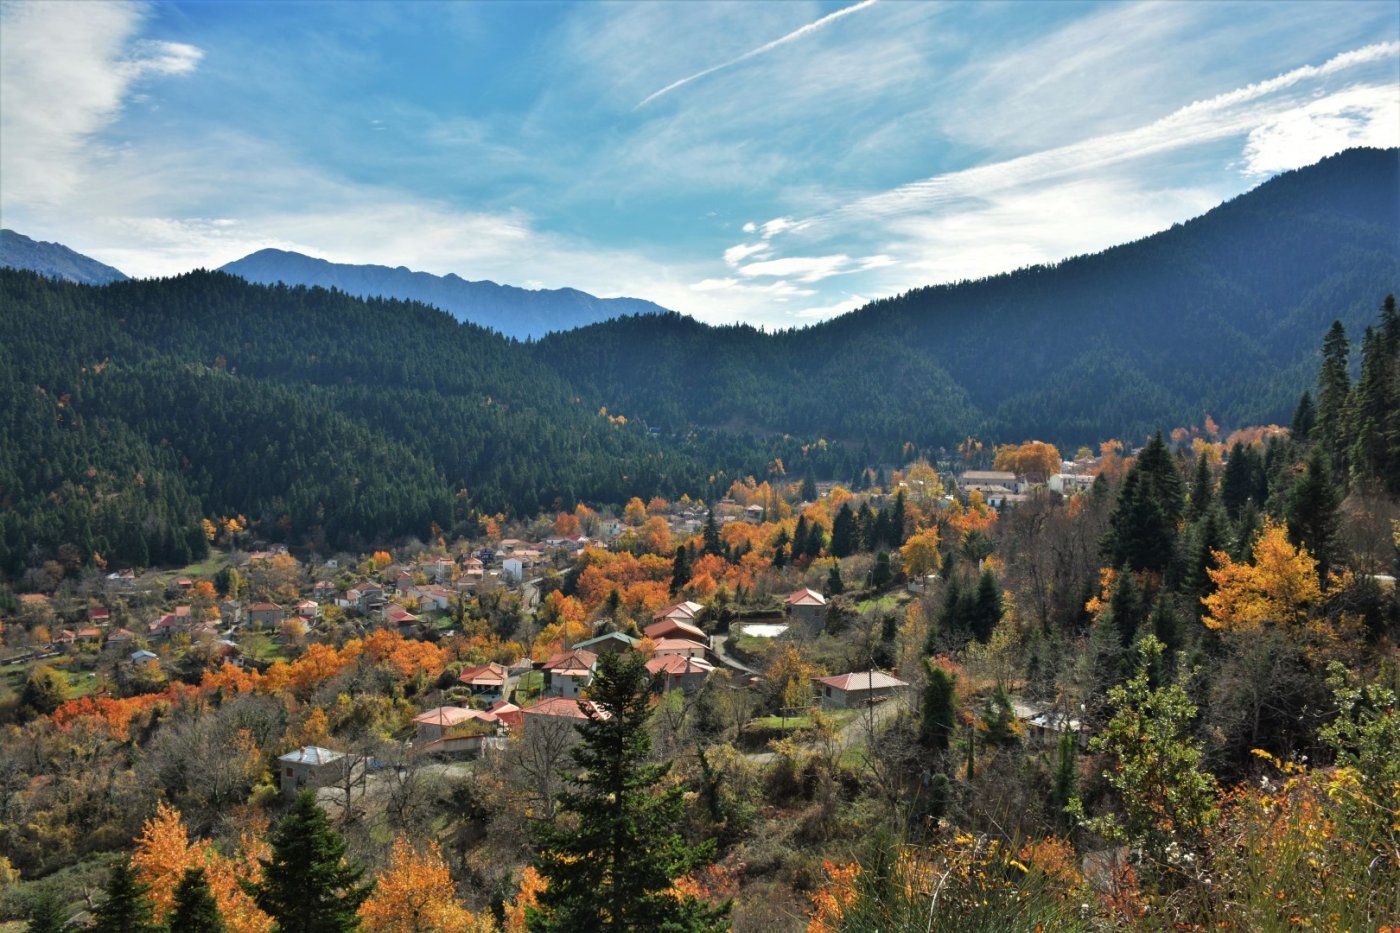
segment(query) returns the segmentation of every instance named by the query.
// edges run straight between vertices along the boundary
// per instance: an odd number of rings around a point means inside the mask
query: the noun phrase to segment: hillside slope
[[[1005,441],[1036,437],[1077,445],[1110,435],[1138,438],[1157,427],[1199,422],[1206,412],[1229,425],[1286,419],[1300,391],[1315,378],[1317,337],[1337,318],[1352,331],[1372,320],[1380,300],[1400,284],[1400,164],[1396,150],[1352,150],[1274,179],[1186,224],[1104,252],[970,282],[919,289],[800,331],[770,334],[743,327],[709,327],[676,315],[615,321],[541,340],[535,354],[617,408],[666,427],[741,423],[759,430],[813,432],[881,443],[949,444],[970,432]]]

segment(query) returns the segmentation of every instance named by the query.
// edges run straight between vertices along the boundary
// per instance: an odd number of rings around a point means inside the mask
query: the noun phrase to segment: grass
[[[212,550],[204,560],[191,564],[179,569],[155,571],[149,574],[149,578],[154,580],[163,586],[180,577],[188,577],[192,579],[205,578],[212,578],[228,565],[228,553],[220,550]]]
[[[874,599],[868,599],[859,601],[854,604],[855,611],[860,612],[876,611],[885,612],[896,610],[911,598],[908,593],[902,591],[886,594]]]
[[[756,731],[761,730],[777,731],[785,729],[789,732],[811,727],[813,723],[812,716],[794,716],[785,717],[775,716],[754,717],[745,727]],[[823,712],[823,717],[834,724],[838,729],[843,727],[859,714],[859,710],[832,710]]]

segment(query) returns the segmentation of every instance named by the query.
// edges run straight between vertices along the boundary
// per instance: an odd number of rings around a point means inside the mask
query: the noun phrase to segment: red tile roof
[[[885,690],[908,686],[908,684],[878,670],[871,672],[854,672],[841,675],[815,679],[816,683],[830,686],[843,691]]]
[[[785,602],[790,606],[827,606],[827,599],[821,594],[809,588],[804,588],[791,594]]]
[[[525,715],[531,715],[561,718],[584,719],[590,718],[585,709],[592,709],[602,718],[609,718],[606,712],[593,705],[591,701],[561,697],[550,697],[542,700],[534,706],[527,708],[523,711]]]
[[[708,640],[703,630],[687,622],[676,619],[664,619],[647,626],[644,630],[644,634],[649,638],[655,639],[668,638],[685,638],[705,645]]]

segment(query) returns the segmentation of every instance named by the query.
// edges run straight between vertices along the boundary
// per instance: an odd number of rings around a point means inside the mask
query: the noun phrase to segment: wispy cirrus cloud
[[[640,109],[671,92],[709,75],[753,59],[811,34],[835,21],[874,5],[878,0],[861,0],[859,2],[834,12],[734,58],[682,78],[652,93],[639,102],[634,109]]]

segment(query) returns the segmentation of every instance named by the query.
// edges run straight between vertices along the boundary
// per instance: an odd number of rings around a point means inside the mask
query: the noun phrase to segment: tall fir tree
[[[168,925],[171,933],[227,933],[227,928],[220,914],[203,869],[192,868],[185,871],[174,893],[174,902]]]
[[[986,643],[1000,620],[1004,611],[1002,596],[996,577],[991,569],[983,570],[973,597],[972,609],[967,621],[971,633],[979,642]]]
[[[1303,391],[1290,422],[1290,436],[1297,444],[1306,445],[1309,441],[1315,425],[1317,414],[1312,394],[1308,389]]]
[[[149,890],[148,886],[140,883],[130,859],[125,857],[113,865],[110,872],[103,903],[94,910],[93,933],[157,933],[161,928],[154,922],[152,907],[146,896]]]
[[[946,753],[949,749],[956,722],[956,699],[955,676],[925,659],[925,665],[928,679],[924,691],[922,704],[919,736],[921,744],[935,752]]]
[[[703,530],[703,548],[705,554],[710,555],[723,556],[724,551],[720,536],[717,522],[713,508],[709,508],[706,521]]]
[[[1143,449],[1127,476],[1110,519],[1104,546],[1105,555],[1110,564],[1134,570],[1165,571],[1171,563],[1179,525],[1184,513],[1184,482],[1159,431]]]
[[[1334,321],[1325,338],[1322,347],[1322,361],[1319,374],[1316,429],[1319,441],[1330,458],[1332,465],[1345,475],[1347,450],[1349,446],[1350,372],[1350,346],[1343,326],[1340,321]]]
[[[280,931],[303,933],[342,933],[359,928],[357,910],[371,892],[374,885],[362,881],[364,869],[345,860],[346,845],[316,801],[314,792],[309,790],[299,795],[290,810],[272,833],[270,858],[260,860],[262,879],[255,884],[245,884],[245,889],[260,909],[273,918]]]
[[[62,933],[66,924],[66,912],[62,901],[52,888],[44,888],[29,906],[26,933]]]
[[[1186,517],[1187,523],[1194,523],[1210,508],[1215,499],[1214,490],[1214,482],[1207,456],[1202,455],[1197,456],[1188,502]]]
[[[1335,558],[1335,542],[1339,519],[1339,501],[1325,452],[1319,447],[1313,447],[1304,471],[1289,491],[1285,511],[1289,537],[1294,545],[1306,547],[1317,561],[1317,568],[1320,579],[1326,581]]]
[[[888,543],[893,548],[901,547],[905,541],[905,526],[907,519],[907,508],[905,492],[901,490],[896,496],[889,523],[890,535]]]
[[[815,502],[818,497],[818,493],[816,479],[813,469],[809,466],[804,473],[799,494],[802,501],[807,502]]]
[[[674,553],[671,582],[669,590],[672,596],[680,593],[690,579],[690,571],[688,553],[684,545],[678,545]]]
[[[826,583],[826,595],[833,596],[844,594],[845,586],[840,571],[840,562],[832,564]]]
[[[830,544],[830,553],[837,558],[847,557],[854,553],[858,545],[858,529],[855,516],[848,503],[843,503],[833,520],[832,532]]]
[[[650,762],[651,681],[640,654],[603,655],[590,690],[594,710],[578,728],[581,740],[571,754],[579,770],[561,797],[561,810],[576,816],[576,823],[542,827],[536,867],[548,884],[539,896],[539,906],[527,913],[530,933],[550,931],[672,931],[682,933],[727,929],[729,904],[713,905],[671,892],[676,880],[708,862],[713,857],[713,842],[689,845],[677,831],[684,809],[684,788],[678,784],[661,787],[671,765]]]

